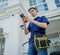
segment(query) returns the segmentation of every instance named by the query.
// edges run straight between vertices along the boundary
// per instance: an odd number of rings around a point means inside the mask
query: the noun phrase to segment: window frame
[[[8,7],[8,0],[4,0],[4,1],[1,0],[0,5],[0,12],[1,12],[6,8]]]
[[[3,35],[2,37],[0,33],[0,55],[4,54],[2,55],[4,55],[5,43],[5,37]],[[4,42],[1,41],[4,39]]]
[[[36,0],[36,5],[34,5],[30,6],[30,0],[29,1],[29,6],[31,7],[39,7],[37,6],[42,5],[42,9],[37,11],[39,11],[39,13],[44,12],[50,10],[48,8],[48,4],[46,8],[44,5],[45,4],[47,4],[46,0],[45,1],[44,3],[42,0],[41,1],[41,3],[38,3],[38,0]],[[37,8],[37,9],[38,9],[39,8]]]

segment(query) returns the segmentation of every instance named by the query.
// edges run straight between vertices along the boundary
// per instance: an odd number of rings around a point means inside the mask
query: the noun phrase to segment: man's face
[[[37,10],[33,9],[29,9],[31,10],[29,11],[34,18],[37,14]]]

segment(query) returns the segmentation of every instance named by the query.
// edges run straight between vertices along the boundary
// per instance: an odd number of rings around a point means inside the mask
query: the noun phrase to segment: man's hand
[[[22,21],[24,25],[27,21],[28,23],[27,17],[23,17],[22,20]]]
[[[24,17],[23,16],[22,21],[24,25],[24,32],[26,36],[29,32],[26,27],[26,22],[28,22],[28,17]]]
[[[22,23],[25,23],[29,21],[30,22],[33,20],[27,16],[25,16],[22,21],[24,22]]]

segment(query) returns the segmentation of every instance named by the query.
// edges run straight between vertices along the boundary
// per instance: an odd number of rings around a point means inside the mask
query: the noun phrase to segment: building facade
[[[13,0],[0,0],[0,55],[27,55],[28,43],[29,35],[30,35],[29,33],[26,37],[24,34],[23,25],[21,17],[20,19],[20,14],[24,13],[24,15],[28,15],[30,17],[32,16],[28,13],[28,9],[33,6],[34,7],[36,7],[38,9],[39,13],[38,13],[40,16],[45,15],[48,19],[50,23],[48,27],[46,32],[48,33],[46,33],[48,37],[51,41],[51,48],[48,49],[48,54],[49,54],[54,51],[59,50],[60,50],[60,46],[59,48],[60,44],[59,46],[60,40],[59,42],[60,36],[60,0],[15,0],[17,1]],[[28,27],[28,24],[27,25]]]

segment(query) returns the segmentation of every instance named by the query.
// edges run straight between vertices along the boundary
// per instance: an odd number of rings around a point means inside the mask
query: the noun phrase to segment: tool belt
[[[41,49],[46,49],[50,47],[50,39],[49,41],[46,35],[45,37],[45,35],[41,37],[42,36],[36,37],[38,36],[34,34],[34,43],[36,47],[36,48]]]

